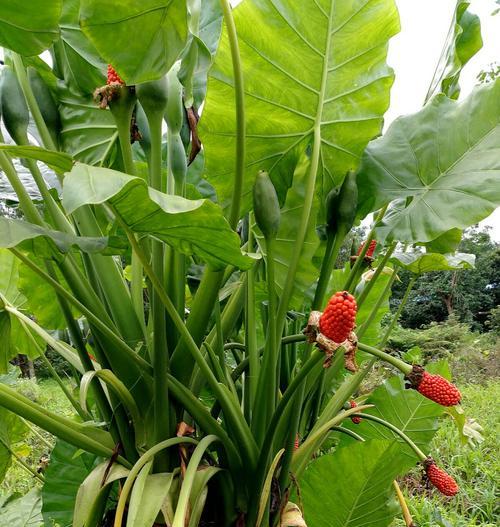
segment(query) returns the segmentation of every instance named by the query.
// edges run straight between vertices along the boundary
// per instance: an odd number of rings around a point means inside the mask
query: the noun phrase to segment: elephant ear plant
[[[77,526],[336,526],[389,525],[396,514],[392,496],[396,489],[408,527],[412,522],[395,478],[420,462],[428,481],[449,497],[460,489],[429,454],[429,445],[445,406],[460,404],[460,393],[447,378],[446,364],[433,364],[429,371],[383,350],[419,273],[472,267],[470,255],[439,254],[448,237],[489,215],[500,202],[500,82],[476,89],[460,103],[455,101],[463,58],[478,51],[479,21],[458,1],[452,27],[473,20],[448,38],[441,61],[447,65],[431,83],[433,95],[419,113],[397,119],[379,139],[394,74],[385,62],[389,40],[400,28],[394,0],[302,1],[244,0],[233,9],[227,0],[152,2],[63,1],[7,2],[0,23],[0,42],[6,53],[1,75],[2,133],[11,136],[0,145],[0,169],[18,199],[20,218],[0,218],[0,363],[4,373],[16,352],[43,358],[49,346],[72,366],[74,390],[51,370],[74,409],[74,418],[63,417],[26,398],[6,384],[0,384],[0,403],[11,420],[20,417],[58,437],[42,490],[44,521]],[[401,304],[383,328],[392,285],[403,267],[415,273]],[[372,393],[359,398],[359,386],[378,360],[386,363],[393,374]],[[373,212],[372,230],[350,259],[340,250],[353,244],[352,226]],[[72,484],[62,479],[64,463],[75,467]],[[39,161],[57,177],[50,189]],[[57,340],[54,329],[67,331],[68,341]],[[15,170],[18,157],[32,177]],[[427,243],[426,253],[412,248]]]

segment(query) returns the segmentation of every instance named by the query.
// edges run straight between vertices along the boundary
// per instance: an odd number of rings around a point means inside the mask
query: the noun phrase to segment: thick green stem
[[[21,56],[16,53],[12,53],[13,60],[17,77],[30,111],[32,115],[45,148],[56,152],[57,148],[55,144],[44,120],[30,85],[24,65]]]
[[[249,362],[249,370],[245,387],[246,391],[245,395],[248,399],[247,407],[251,410],[254,406],[256,397],[260,366],[260,355],[257,348],[257,334],[255,304],[255,277],[257,265],[255,265],[247,271],[247,276],[245,305],[245,344],[243,347]],[[248,245],[252,251],[253,243],[253,233],[251,227],[252,214],[249,214],[249,228]],[[250,415],[247,415],[248,422],[250,422]],[[250,410],[246,413],[250,414]]]
[[[205,452],[212,443],[218,440],[218,437],[213,435],[205,436],[196,447],[192,455],[185,473],[181,489],[178,500],[172,527],[184,527],[187,512],[189,504],[190,493],[194,483],[196,474],[200,463]]]
[[[113,450],[107,447],[100,442],[89,437],[76,429],[73,421],[55,415],[45,409],[42,409],[4,384],[0,384],[0,405],[6,408],[52,434],[72,444],[89,452],[108,458],[113,455]],[[119,455],[120,462],[126,466],[130,464]]]
[[[157,455],[158,453],[167,448],[184,443],[193,444],[197,444],[197,441],[188,437],[175,437],[164,441],[154,446],[146,452],[139,458],[131,469],[129,474],[121,491],[115,514],[114,527],[122,527],[122,521],[126,506],[127,500],[136,478],[143,467]]]
[[[358,342],[358,348],[362,351],[364,351],[389,363],[406,375],[408,375],[412,370],[412,366],[397,358],[380,350],[380,349]]]
[[[365,256],[370,246],[370,242],[374,239],[375,235],[375,230],[379,223],[382,219],[386,212],[388,205],[385,205],[379,212],[367,237],[365,241],[362,249],[360,253],[357,257],[354,265],[351,270],[347,280],[344,286],[344,290],[351,291],[355,287],[357,278],[362,264],[363,264]]]
[[[397,275],[395,269],[393,273],[388,281],[382,292],[377,299],[369,315],[358,330],[356,332],[358,339],[362,339],[366,331],[367,331],[374,320],[380,308],[383,303],[390,295],[392,287]]]
[[[68,292],[58,283],[22,253],[16,249],[10,249],[13,254],[34,271],[50,285],[55,291],[72,304],[87,317],[90,323],[94,325],[98,331],[117,347],[120,351],[130,359],[144,372],[150,373],[151,369],[151,365],[140,356],[133,350],[97,316]]]
[[[274,442],[280,419],[282,419],[288,404],[297,391],[305,381],[309,373],[320,363],[324,356],[322,352],[315,350],[304,364],[292,381],[283,395],[277,406],[267,430],[267,432],[261,447],[259,459],[257,465],[257,470],[252,487],[252,495],[250,498],[250,505],[248,521],[248,525],[253,525],[255,520],[253,516],[257,514],[257,509],[260,495],[269,466],[269,462],[272,455],[272,446]]]
[[[366,284],[358,298],[356,299],[358,310],[359,310],[366,299],[381,273],[384,271],[386,264],[396,247],[397,242],[393,242],[389,247],[386,252],[383,258],[377,267],[372,277]]]
[[[233,69],[235,97],[236,127],[235,174],[231,207],[229,214],[229,222],[232,228],[235,229],[239,220],[245,164],[245,142],[246,138],[245,121],[244,86],[244,82],[236,28],[229,0],[221,0],[223,15],[226,26],[230,46]]]
[[[26,325],[24,321],[20,318],[21,325],[36,351],[37,351],[40,358],[47,368],[51,375],[57,383],[72,406],[84,421],[89,420],[92,418],[88,412],[85,412],[81,406],[73,396],[51,363],[47,358],[43,349],[38,345],[31,332]]]
[[[246,456],[250,466],[254,467],[256,463],[257,447],[242,415],[239,407],[230,395],[229,390],[223,385],[218,382],[212,371],[200,350],[196,344],[184,322],[180,317],[158,278],[154,273],[141,248],[130,231],[127,226],[123,225],[133,249],[138,255],[141,260],[145,271],[155,289],[158,293],[161,300],[168,314],[172,319],[180,335],[185,341],[189,351],[220,403],[228,423],[233,429],[234,433]]]
[[[327,289],[333,269],[343,242],[345,238],[345,234],[339,230],[336,234],[328,233],[326,248],[315,293],[311,308],[313,310],[317,310],[322,307]]]
[[[275,316],[277,303],[276,301],[275,282],[274,239],[266,238],[265,242],[266,246],[266,269],[268,296],[268,321],[265,346],[263,360],[259,375],[257,393],[253,409],[252,430],[258,443],[262,442],[276,405],[277,387],[277,367],[279,359],[279,352],[280,346],[277,345],[276,320]]]
[[[39,212],[30,197],[20,179],[8,155],[0,151],[0,167],[14,190],[18,198],[20,207],[23,213],[28,221],[39,226],[44,226],[44,222]],[[2,141],[1,132],[0,130],[0,137]]]
[[[421,461],[426,461],[427,457],[411,439],[401,430],[392,424],[385,420],[375,416],[369,414],[363,413],[354,413],[352,417],[358,417],[375,422],[384,426],[393,432],[404,440],[414,451]]]
[[[418,279],[418,275],[413,275],[409,282],[406,290],[398,308],[385,332],[379,347],[384,347],[388,340],[409,298],[410,293],[413,288],[416,281]]]

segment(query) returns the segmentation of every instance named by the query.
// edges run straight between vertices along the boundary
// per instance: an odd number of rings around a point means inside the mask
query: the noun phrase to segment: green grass
[[[15,387],[24,395],[48,410],[55,412],[61,415],[70,416],[74,414],[73,409],[63,394],[61,389],[53,379],[37,381],[25,380],[18,380]],[[14,446],[14,450],[32,469],[37,470],[40,458],[51,452],[46,442],[53,446],[55,442],[55,438],[40,428],[30,425],[38,434],[31,432],[24,442]],[[5,495],[16,493],[24,494],[34,487],[41,486],[41,482],[28,473],[21,465],[14,461],[0,486],[0,494]],[[43,439],[38,436],[41,435]]]
[[[498,410],[498,402],[500,398],[500,380],[491,380],[484,384],[472,384],[462,387],[463,407],[468,418],[473,418],[482,426],[484,439],[482,443],[474,445],[461,445],[455,423],[450,419],[446,419],[434,440],[431,451],[433,456],[456,480],[460,487],[460,493],[454,498],[441,497],[436,489],[428,490],[420,484],[420,475],[417,470],[404,479],[401,484],[415,523],[420,527],[440,526],[445,527],[468,527],[472,526],[493,527],[497,526],[500,515],[500,484],[499,480],[500,468],[500,416]],[[404,527],[404,522],[397,520],[392,526],[397,527]]]

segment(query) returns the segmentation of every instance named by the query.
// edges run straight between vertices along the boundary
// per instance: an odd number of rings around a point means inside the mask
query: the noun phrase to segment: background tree
[[[490,310],[498,306],[500,299],[500,245],[490,238],[491,227],[479,229],[476,227],[466,230],[457,250],[466,253],[476,254],[476,268],[471,270],[425,273],[417,280],[401,318],[401,322],[404,327],[417,328],[433,322],[442,322],[452,313],[461,321],[469,323],[474,329],[488,329],[485,325]],[[392,310],[397,309],[410,278],[410,273],[403,270],[400,274],[401,281],[394,284],[391,305]]]

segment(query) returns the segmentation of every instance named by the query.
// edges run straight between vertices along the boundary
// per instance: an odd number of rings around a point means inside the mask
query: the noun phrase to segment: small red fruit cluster
[[[342,291],[334,294],[329,301],[328,304],[320,318],[319,323],[319,327],[322,334],[336,343],[341,343],[345,341],[354,328],[357,309],[356,299],[346,291]]]
[[[376,240],[372,240],[369,245],[368,249],[365,255],[365,257],[371,258],[373,255],[377,245],[377,241]],[[358,257],[359,256],[364,248],[365,244],[366,243],[362,243],[359,248],[357,252]]]
[[[107,84],[118,83],[123,85],[125,84],[124,82],[115,70],[110,64],[108,64],[107,69]]]
[[[424,462],[425,472],[428,479],[442,494],[449,496],[453,496],[457,494],[459,490],[459,486],[453,478],[442,469],[436,465],[435,461],[431,458],[429,458]]]
[[[449,407],[459,404],[461,400],[461,394],[457,387],[442,376],[435,374],[431,374],[418,365],[414,365],[412,371],[406,378],[410,382],[410,386],[427,398],[443,406]]]
[[[451,383],[446,379],[439,375],[429,373],[425,371],[423,374],[422,379],[418,387],[418,390],[421,394],[443,406],[453,406],[460,403],[461,397],[460,391]]]
[[[360,424],[362,420],[362,418],[357,416],[353,416],[355,417],[351,417],[351,421],[355,424]],[[355,408],[358,406],[356,402],[353,400],[350,401],[350,406],[351,408]]]

